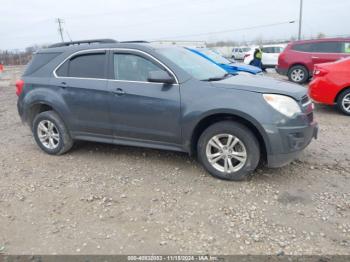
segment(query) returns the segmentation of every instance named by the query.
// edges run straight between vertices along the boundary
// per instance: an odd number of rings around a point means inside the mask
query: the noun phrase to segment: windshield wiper
[[[207,79],[203,79],[200,81],[210,81],[208,82],[213,81],[219,81],[224,79],[228,77],[228,76],[232,76],[232,74],[227,73],[222,76],[218,77],[212,77]]]

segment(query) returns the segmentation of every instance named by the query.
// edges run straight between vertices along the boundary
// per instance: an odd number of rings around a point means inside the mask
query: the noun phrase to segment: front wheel
[[[288,72],[288,76],[289,80],[295,83],[302,84],[306,82],[309,78],[309,74],[308,70],[304,66],[298,65],[297,66],[293,66]]]
[[[246,127],[238,123],[229,121],[223,121],[212,125],[205,130],[200,137],[197,145],[198,157],[205,169],[212,175],[222,179],[238,181],[246,179],[257,167],[260,159],[260,150],[258,141],[252,132]]]
[[[338,97],[337,102],[337,106],[340,111],[345,114],[349,116],[350,116],[350,89],[345,89]]]

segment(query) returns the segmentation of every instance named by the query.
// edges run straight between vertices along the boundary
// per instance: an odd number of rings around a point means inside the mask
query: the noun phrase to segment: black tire
[[[208,127],[201,135],[198,142],[197,146],[197,150],[198,158],[201,163],[208,172],[215,177],[222,179],[228,180],[239,181],[247,179],[251,173],[255,170],[259,163],[260,157],[260,151],[259,144],[256,138],[252,132],[245,126],[239,123],[231,121],[223,121],[214,124]],[[208,159],[206,153],[208,144],[211,139],[215,136],[222,134],[228,134],[233,136],[239,139],[243,144],[245,148],[246,152],[246,160],[244,164],[239,170],[232,172],[226,172],[220,171],[211,164]],[[216,162],[223,161],[222,159]]]
[[[345,106],[350,104],[344,104],[344,100],[346,99],[346,100],[350,99],[350,89],[348,88],[340,93],[338,97],[336,102],[337,104],[338,109],[344,114],[350,116],[350,108],[347,109]]]
[[[291,67],[288,72],[288,77],[290,81],[298,84],[302,84],[308,81],[309,77],[309,72],[307,68],[301,65],[298,65]]]
[[[65,125],[61,119],[56,112],[52,111],[45,111],[35,116],[35,117],[32,123],[32,131],[36,142],[41,149],[45,152],[52,155],[59,155],[63,154],[69,150],[70,150],[73,145],[73,141]],[[54,148],[49,148],[44,145],[39,138],[39,134],[38,127],[40,123],[45,123],[46,120],[54,124],[54,128],[55,132],[59,134],[59,138]]]

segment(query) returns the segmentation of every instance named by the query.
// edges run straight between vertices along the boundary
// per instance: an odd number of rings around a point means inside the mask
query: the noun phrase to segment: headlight
[[[272,94],[263,94],[263,96],[266,102],[276,110],[282,114],[291,118],[294,114],[301,113],[301,111],[300,107],[296,101],[290,97],[282,95]]]

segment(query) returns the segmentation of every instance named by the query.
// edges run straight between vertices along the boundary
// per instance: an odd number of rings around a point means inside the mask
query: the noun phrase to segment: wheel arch
[[[36,115],[46,111],[54,111],[61,119],[66,126],[66,122],[62,116],[62,114],[58,108],[58,107],[46,101],[35,101],[37,102],[33,102],[28,108],[26,116],[26,121],[32,129],[32,127],[31,125]]]
[[[236,113],[231,113],[224,112],[220,113],[215,113],[208,115],[202,118],[195,126],[191,135],[190,142],[190,155],[197,155],[197,144],[200,136],[206,128],[215,123],[228,120],[237,122],[249,128],[253,133],[256,137],[259,143],[262,159],[263,161],[267,162],[267,155],[270,151],[270,149],[266,135],[263,129],[257,121],[249,117]]]
[[[335,95],[334,103],[337,103],[337,101],[339,97],[344,91],[349,90],[350,90],[350,86],[347,86],[343,88],[337,93],[336,97]]]
[[[296,66],[301,66],[305,67],[308,72],[309,76],[311,76],[311,73],[308,67],[305,63],[299,62],[297,62],[289,66],[288,71],[287,73],[289,74],[291,69]]]
[[[69,116],[69,110],[64,100],[60,95],[53,91],[48,88],[37,88],[28,93],[25,97],[22,102],[23,106],[23,111],[24,113],[22,119],[31,126],[31,124],[35,116],[39,113],[51,110],[55,111],[65,124],[68,124],[65,119],[64,116]]]

